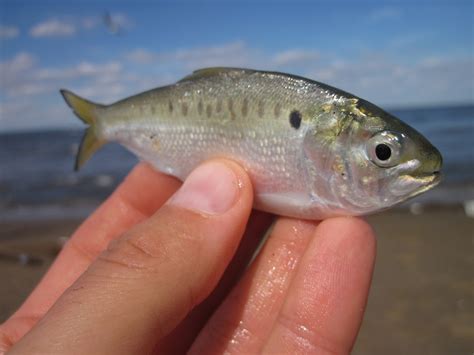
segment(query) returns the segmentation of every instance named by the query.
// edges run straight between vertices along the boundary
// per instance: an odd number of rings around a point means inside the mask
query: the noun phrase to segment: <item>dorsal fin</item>
[[[209,68],[205,68],[193,71],[192,74],[186,76],[177,82],[191,81],[204,78],[208,78],[221,75],[226,75],[224,74],[235,76],[253,73],[257,70],[239,68],[225,67],[211,67]]]

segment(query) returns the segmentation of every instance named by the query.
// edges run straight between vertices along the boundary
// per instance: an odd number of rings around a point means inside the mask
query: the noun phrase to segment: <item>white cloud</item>
[[[9,39],[16,38],[19,34],[20,32],[18,28],[13,26],[4,26],[0,25],[0,39]]]
[[[12,87],[8,91],[8,95],[12,97],[22,97],[42,94],[52,90],[54,90],[54,86],[48,85],[47,83],[31,82],[24,82]]]
[[[30,76],[36,64],[36,60],[34,56],[26,52],[21,52],[9,60],[0,62],[0,72],[1,76],[0,85],[1,92],[10,97],[17,96],[35,94],[40,93],[40,83],[35,83]]]
[[[118,100],[118,98],[124,95],[127,90],[127,86],[123,83],[118,82],[108,83],[96,82],[91,85],[89,84],[85,86],[78,88],[77,91],[81,96],[88,98],[94,98],[93,100],[103,103],[109,103]]]
[[[42,37],[60,37],[71,36],[76,33],[76,26],[69,22],[63,21],[56,19],[53,19],[40,23],[34,26],[30,29],[30,35],[37,38]]]
[[[128,75],[124,73],[122,64],[116,61],[112,61],[101,64],[86,62],[82,62],[75,66],[63,69],[59,71],[42,72],[42,77],[48,77],[56,82],[56,89],[62,86],[75,91],[80,95],[98,102],[107,103],[117,100],[126,94],[131,95],[136,88],[136,84],[137,78]]]
[[[419,65],[423,68],[429,69],[431,68],[435,68],[441,66],[446,60],[447,59],[437,56],[430,56],[423,59],[419,62]]]
[[[75,124],[75,120],[65,118],[70,116],[70,111],[61,98],[58,91],[62,87],[70,89],[85,97],[98,102],[109,103],[139,90],[140,78],[123,72],[122,64],[116,60],[103,63],[80,62],[75,65],[59,68],[42,68],[30,53],[20,53],[14,57],[0,64],[1,79],[0,84],[0,130],[17,129],[22,129],[30,127],[67,127]]]
[[[68,17],[69,18],[54,18],[39,23],[32,27],[29,32],[31,36],[36,38],[43,37],[67,37],[75,35],[80,31],[88,31],[101,26],[114,34],[120,34],[124,29],[128,29],[133,26],[133,22],[126,14],[119,13],[106,14],[102,16]]]
[[[61,80],[92,76],[103,76],[120,73],[122,69],[122,65],[119,62],[114,61],[101,64],[96,64],[88,62],[82,62],[73,67],[57,68],[47,68],[39,69],[34,75],[35,78],[39,80]]]
[[[27,70],[33,67],[35,60],[34,56],[29,53],[25,52],[21,52],[11,59],[6,61],[0,62],[0,71],[3,79],[3,75],[8,75],[11,73],[15,75],[21,71]]]
[[[177,49],[173,51],[161,52],[153,52],[147,49],[139,48],[124,55],[124,58],[128,61],[135,64],[139,64],[142,69],[149,67],[151,73],[160,72],[160,74],[165,73],[166,77],[173,80],[188,74],[194,70],[206,67],[222,66],[231,67],[261,67],[265,63],[264,58],[259,51],[249,47],[242,41],[234,41],[219,45]]]
[[[360,58],[351,62],[337,61],[326,66],[308,72],[308,76],[353,93],[372,102],[388,106],[426,105],[467,102],[474,102],[474,81],[465,74],[471,72],[474,65],[474,58],[450,58],[428,57],[417,62],[406,64],[400,64],[382,56],[373,56],[369,58]]]
[[[181,72],[199,68],[215,66],[268,68],[273,69],[279,67],[305,67],[315,65],[315,63],[320,57],[320,53],[314,50],[290,49],[275,53],[274,55],[265,54],[255,49],[250,47],[243,41],[234,41],[219,45],[198,47],[165,52],[153,52],[143,48],[139,48],[126,54],[125,57],[127,60],[137,64],[149,64],[153,63],[168,66],[173,66]]]
[[[0,71],[1,75],[0,86],[1,92],[5,94],[8,99],[13,100],[27,96],[37,96],[47,94],[56,91],[61,87],[70,85],[76,81],[80,81],[85,87],[97,85],[101,85],[104,92],[113,93],[117,92],[105,86],[115,84],[124,80],[133,81],[130,77],[123,73],[123,68],[121,63],[117,61],[111,61],[103,63],[80,62],[76,65],[59,68],[55,68],[39,67],[35,58],[29,53],[23,52],[8,60],[0,63]]]
[[[29,80],[26,76],[34,66],[36,62],[35,57],[29,53],[25,52],[21,52],[12,58],[6,61],[0,62],[0,92],[1,92],[7,95],[11,95],[15,92],[21,91],[21,87]],[[28,89],[28,93],[33,90]]]
[[[273,58],[273,63],[278,66],[306,65],[313,65],[320,57],[319,52],[312,50],[294,49],[278,52]]]
[[[423,42],[432,37],[433,37],[433,34],[429,32],[424,32],[426,33],[416,33],[406,34],[402,36],[399,36],[394,38],[388,42],[388,46],[397,49],[399,49],[407,47],[411,47]]]
[[[181,66],[186,69],[194,69],[215,66],[237,66],[244,67],[256,61],[258,56],[257,52],[247,46],[245,42],[241,41],[229,42],[231,43],[216,46],[200,47],[189,49],[180,49],[172,52],[161,54],[157,56],[158,61],[164,61],[173,62]]]

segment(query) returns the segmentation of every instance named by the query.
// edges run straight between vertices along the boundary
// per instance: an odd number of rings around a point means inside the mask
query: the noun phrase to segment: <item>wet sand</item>
[[[465,216],[463,208],[457,208],[432,210],[417,216],[401,211],[390,212],[367,218],[376,231],[378,243],[376,267],[366,315],[353,354],[472,354],[474,347],[474,250],[474,219]]]
[[[378,253],[376,267],[367,312],[353,354],[471,354],[474,348],[474,266],[474,219],[466,217],[462,208],[432,208],[417,216],[402,210],[390,211],[368,218],[378,235]],[[0,292],[0,322],[8,317],[22,302],[49,266],[60,247],[62,237],[69,236],[81,221],[75,220],[60,221],[0,224],[0,276],[3,282]],[[33,257],[29,264],[24,265],[10,258],[18,253],[24,253]]]

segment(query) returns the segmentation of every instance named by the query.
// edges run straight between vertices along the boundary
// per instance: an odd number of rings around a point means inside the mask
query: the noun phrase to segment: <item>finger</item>
[[[26,333],[47,311],[57,299],[84,271],[101,251],[105,249],[109,242],[132,226],[153,214],[176,190],[180,184],[176,179],[158,172],[146,164],[142,163],[135,167],[125,180],[116,190],[79,228],[74,234],[58,256],[55,262],[29,297],[16,313],[5,323],[0,327],[0,349],[10,346]]]
[[[296,354],[300,353],[345,354],[350,352],[361,323],[368,295],[375,257],[375,239],[371,228],[362,220],[354,218],[333,218],[322,222],[317,229],[314,237],[302,259],[296,275],[290,287],[290,292],[282,308],[279,313],[271,334],[263,352],[270,353],[282,352]]]
[[[206,163],[192,173],[183,186],[161,209],[148,220],[138,225],[113,243],[64,294],[35,328],[22,339],[13,349],[27,354],[33,349],[38,353],[64,353],[76,348],[79,353],[147,353],[152,350],[156,341],[166,335],[198,304],[211,292],[234,254],[244,230],[252,205],[252,188],[246,172],[233,162],[221,160]]]
[[[258,211],[253,211],[250,218],[245,232],[241,242],[233,258],[217,286],[205,301],[195,308],[179,325],[176,329],[157,344],[156,348],[159,353],[168,354],[183,354],[188,350],[200,331],[211,315],[226,296],[236,282],[245,271],[247,266],[261,241],[265,233],[271,225],[273,219],[273,215]]]
[[[286,296],[291,281],[297,269],[299,261],[313,235],[317,222],[301,221],[282,217],[276,224],[264,247],[255,261],[238,284],[202,330],[189,353],[202,354],[232,353],[241,354],[258,353],[263,346]]]

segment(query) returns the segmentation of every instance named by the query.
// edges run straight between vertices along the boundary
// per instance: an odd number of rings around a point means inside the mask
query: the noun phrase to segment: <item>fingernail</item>
[[[169,204],[207,214],[222,214],[231,208],[235,202],[239,193],[239,181],[232,169],[221,163],[211,162],[203,165],[199,167],[190,174],[182,186],[170,200]]]

